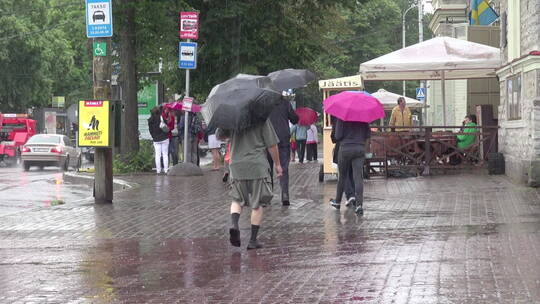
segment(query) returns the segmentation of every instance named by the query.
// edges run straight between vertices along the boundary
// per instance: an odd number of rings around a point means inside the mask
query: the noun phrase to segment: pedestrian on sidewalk
[[[294,125],[291,129],[291,134],[294,134],[297,143],[297,147],[299,163],[303,163],[304,162],[304,158],[306,146],[307,134],[308,126],[301,125],[297,124],[298,125]]]
[[[156,174],[167,173],[168,169],[168,148],[169,144],[168,131],[169,131],[167,125],[162,116],[162,109],[159,107],[154,107],[151,111],[151,115],[148,120],[149,131],[153,140],[155,158]],[[163,159],[163,168],[162,164],[161,159]]]
[[[306,147],[307,151],[307,161],[317,161],[317,154],[318,134],[317,127],[313,124],[312,124],[307,131]]]
[[[230,175],[232,180],[230,193],[232,200],[230,210],[232,225],[229,231],[231,245],[241,247],[239,220],[243,207],[251,207],[251,235],[247,250],[264,247],[257,239],[258,232],[263,219],[263,207],[269,204],[273,196],[271,188],[269,163],[267,159],[267,150],[272,158],[277,177],[282,177],[282,170],[280,162],[278,147],[279,140],[270,121],[268,119],[265,123],[240,131],[233,131],[230,135],[231,152]],[[227,136],[226,132],[218,128],[217,135],[220,140]]]
[[[355,213],[359,215],[363,214],[363,168],[365,157],[365,145],[370,136],[371,131],[368,123],[360,122],[345,121],[336,118],[335,137],[336,141],[339,142],[338,162],[339,174],[335,200],[330,200],[331,205],[335,208],[339,210],[344,189],[345,182],[349,176],[351,169],[355,188]]]
[[[173,166],[174,165],[178,164],[178,159],[179,137],[177,125],[178,120],[176,111],[172,109],[168,108],[164,108],[162,115],[169,129],[168,135],[169,141],[169,147],[168,149],[169,157],[172,161]]]
[[[216,128],[212,127],[205,129],[206,138],[207,138],[208,147],[212,154],[213,166],[212,171],[216,171],[220,170],[221,164],[221,158],[222,156],[220,152],[221,146],[224,143],[218,139],[217,138],[215,134],[216,130]]]
[[[181,114],[181,117],[177,125],[180,140],[184,146],[187,143],[188,147],[187,159],[184,160],[184,162],[190,162],[198,166],[199,164],[199,138],[200,134],[203,130],[202,128],[202,124],[196,113],[192,112],[189,112],[188,117],[188,142],[184,143],[185,117],[184,113]]]
[[[281,200],[283,206],[290,206],[289,189],[289,176],[288,171],[291,153],[290,136],[291,138],[290,129],[290,123],[294,124],[298,123],[299,119],[292,106],[290,101],[283,97],[280,103],[270,114],[269,118],[276,133],[279,140],[278,148],[279,152],[280,163],[284,174],[279,178],[281,189]],[[271,155],[268,155],[268,160],[272,169],[273,163]],[[272,186],[273,184],[273,175],[271,171]]]
[[[347,207],[355,205],[355,201],[354,184],[352,168],[352,166],[346,179],[344,179],[344,192],[346,196],[346,205]],[[338,165],[338,159],[340,143],[335,139],[335,130],[336,122],[337,118],[334,116],[330,116],[332,129],[330,136],[332,143],[334,143],[333,156],[333,163]]]
[[[291,134],[290,142],[291,152],[291,161],[294,162],[296,161],[297,145],[295,134]],[[293,124],[289,123],[289,129],[291,130],[293,126]]]

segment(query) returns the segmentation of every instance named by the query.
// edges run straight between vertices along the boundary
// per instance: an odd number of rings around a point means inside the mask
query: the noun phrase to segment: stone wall
[[[499,131],[499,151],[505,155],[507,175],[517,182],[533,185],[540,184],[540,173],[535,167],[537,161],[540,169],[540,101],[536,102],[538,89],[539,73],[537,69],[531,71],[522,73],[522,93],[521,100],[522,108],[520,120],[511,121],[507,121],[506,87],[506,81],[501,81],[501,100],[504,101],[499,109],[499,116],[501,129]]]
[[[501,21],[501,48],[500,46],[501,52],[501,61],[503,65],[507,63],[508,61],[508,56],[507,45],[508,44],[504,45],[502,44],[507,42],[503,41],[503,31],[507,30],[503,27],[502,20]],[[499,14],[502,18],[504,12],[507,12],[508,6],[507,0],[502,0],[499,5],[500,9]],[[503,101],[502,96],[501,95],[501,105]],[[502,91],[501,89],[501,93],[502,95]]]
[[[506,174],[515,181],[525,183],[531,186],[540,186],[540,180],[540,70],[530,68],[527,63],[519,64],[514,63],[510,71],[500,74],[500,95],[501,105],[499,109],[499,150],[505,155],[506,165]],[[531,51],[540,50],[540,0],[518,0],[520,4],[520,57],[525,56]],[[507,103],[506,78],[521,72],[522,79],[521,102],[521,120],[507,121]],[[508,47],[504,45],[501,49],[502,67],[508,66]],[[508,0],[504,0],[500,3],[501,15],[508,10]]]
[[[520,4],[521,16],[521,54],[526,54],[533,50],[540,50],[540,16],[539,18],[540,10],[540,0],[521,0]]]
[[[525,183],[527,182],[526,169],[525,171],[526,166],[523,162],[527,157],[527,152],[531,144],[530,140],[531,136],[530,128],[522,120],[518,121],[507,121],[507,115],[508,109],[506,103],[506,93],[507,95],[506,81],[500,81],[501,105],[499,108],[499,118],[500,122],[499,137],[499,152],[503,153],[505,157],[506,170],[506,174],[516,182]]]

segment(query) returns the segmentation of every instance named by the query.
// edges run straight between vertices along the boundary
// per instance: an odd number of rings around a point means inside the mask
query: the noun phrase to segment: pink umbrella
[[[176,101],[174,102],[165,104],[164,107],[176,110],[182,110],[182,102],[180,101]],[[196,104],[192,104],[192,112],[201,112],[202,108],[200,105]]]
[[[324,100],[323,104],[325,112],[338,118],[344,121],[353,121],[370,123],[378,119],[385,117],[384,107],[375,97],[364,91],[345,91],[338,94],[331,96]]]
[[[318,118],[317,112],[314,110],[310,108],[304,107],[300,108],[295,109],[296,114],[299,116],[299,124],[308,126],[316,122]]]

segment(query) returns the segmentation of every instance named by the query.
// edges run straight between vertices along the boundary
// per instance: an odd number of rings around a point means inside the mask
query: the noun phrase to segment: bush
[[[151,140],[140,140],[140,147],[138,152],[125,155],[116,155],[113,164],[113,172],[116,174],[121,173],[148,172],[152,171],[154,165],[154,153],[153,144]]]

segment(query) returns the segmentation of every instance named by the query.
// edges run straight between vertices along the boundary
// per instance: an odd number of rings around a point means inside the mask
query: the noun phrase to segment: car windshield
[[[39,136],[34,136],[32,137],[28,140],[27,144],[44,144],[42,143],[49,144],[59,144],[60,142],[60,138],[59,136],[45,135],[37,135]]]

